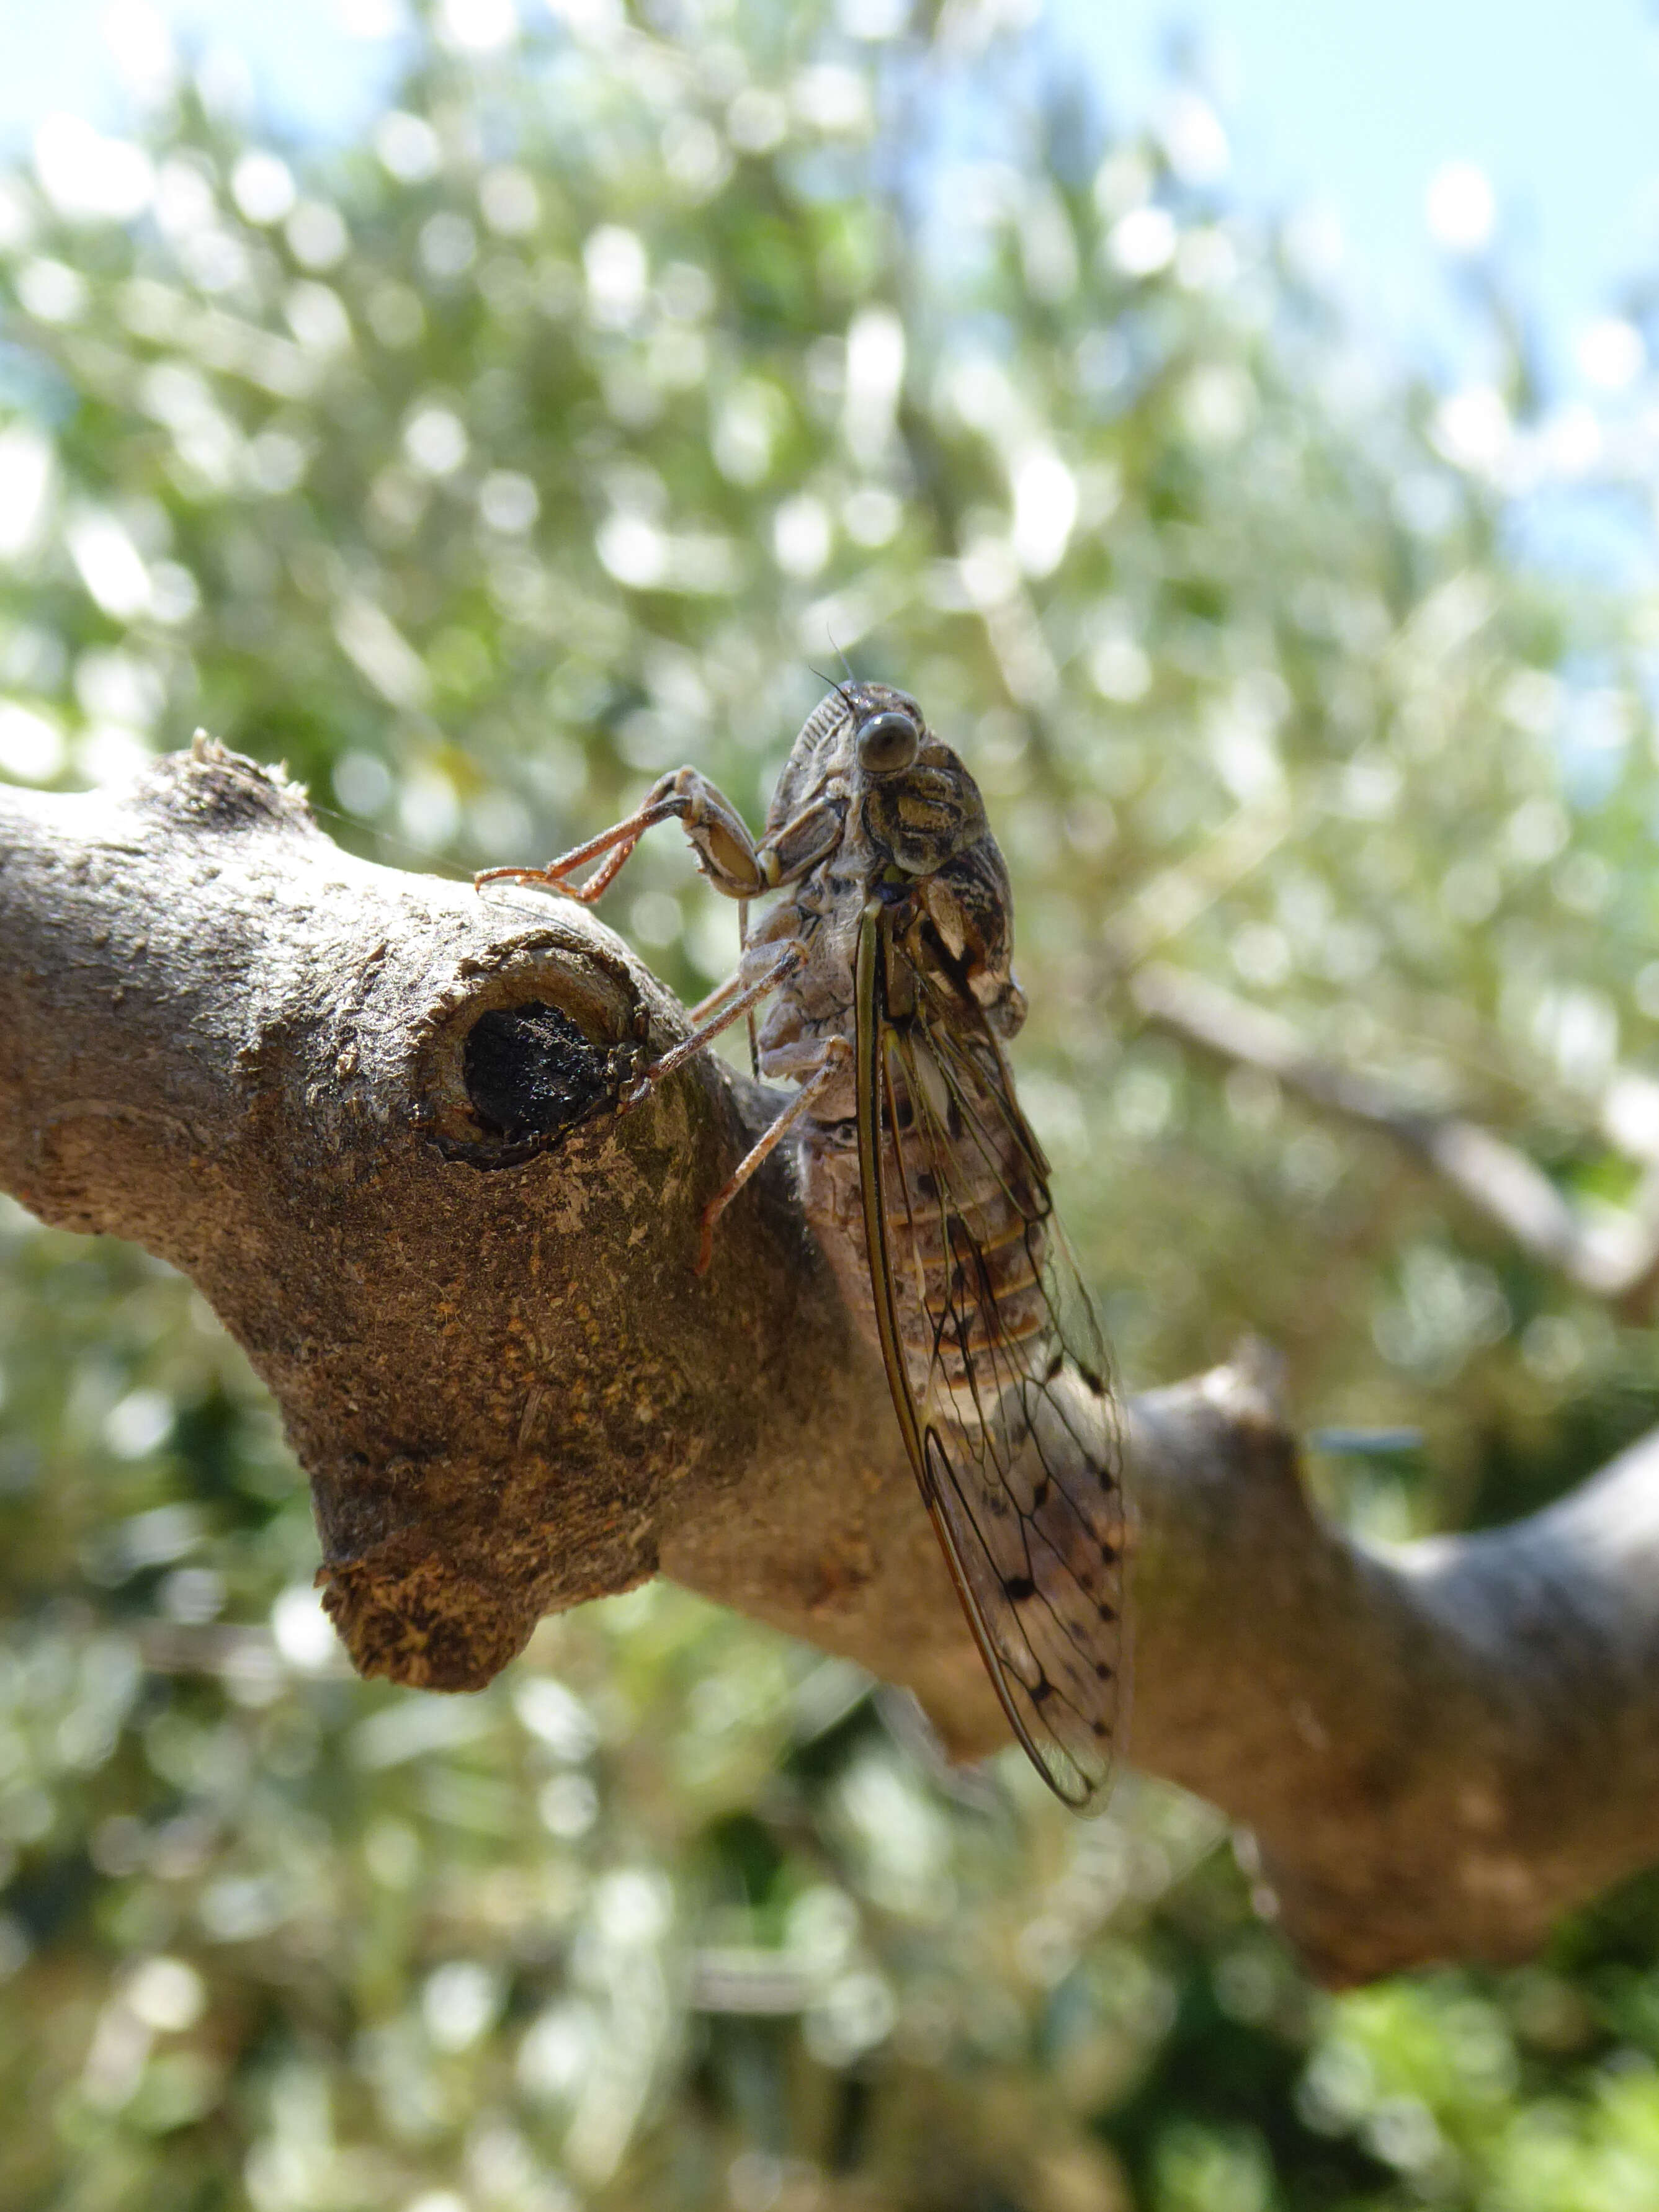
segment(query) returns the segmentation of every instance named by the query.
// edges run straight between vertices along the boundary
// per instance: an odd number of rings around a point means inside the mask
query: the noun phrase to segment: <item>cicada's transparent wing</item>
[[[878,908],[863,921],[858,973],[858,1120],[866,1235],[883,1353],[907,1447],[977,1641],[1016,1735],[1060,1797],[1081,1809],[1103,1795],[1125,1709],[1123,1583],[1124,1520],[1117,1418],[1102,1331],[1050,1206],[1047,1163],[1018,1104],[1000,1048],[976,1006],[909,963]]]

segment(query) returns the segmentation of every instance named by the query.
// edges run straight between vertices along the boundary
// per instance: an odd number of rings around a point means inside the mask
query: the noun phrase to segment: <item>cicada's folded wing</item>
[[[858,972],[858,1120],[866,1236],[882,1350],[907,1447],[977,1641],[1016,1735],[1057,1795],[1079,1809],[1102,1796],[1126,1710],[1123,1610],[1124,1518],[1117,1416],[1101,1328],[1051,1207],[1046,1161],[1018,1106],[1000,1049],[976,1005],[908,964],[878,909],[864,921]],[[889,985],[895,962],[905,963],[905,1012],[894,1016]]]

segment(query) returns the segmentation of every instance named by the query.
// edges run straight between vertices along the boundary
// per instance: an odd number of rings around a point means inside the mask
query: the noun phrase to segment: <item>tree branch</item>
[[[622,1117],[613,1102],[630,1066],[684,1034],[684,1014],[621,943],[585,911],[380,869],[341,853],[314,827],[295,788],[202,743],[115,794],[0,796],[0,1181],[46,1220],[142,1240],[198,1283],[273,1391],[313,1488],[330,1609],[360,1669],[441,1690],[477,1688],[522,1648],[540,1614],[661,1573],[913,1687],[959,1757],[1006,1740],[904,1461],[879,1364],[854,1333],[777,1158],[723,1221],[711,1277],[693,1279],[698,1214],[772,1102],[707,1054]],[[1203,1794],[1255,1830],[1290,1934],[1330,1979],[1353,1979],[1430,1957],[1523,1954],[1559,1911],[1659,1852],[1659,1441],[1641,1447],[1559,1508],[1509,1530],[1382,1553],[1352,1543],[1310,1509],[1261,1357],[1133,1401],[1125,1443],[1136,1515],[1134,1762]]]
[[[1633,1203],[1626,1210],[1602,1209],[1593,1218],[1580,1211],[1527,1156],[1464,1115],[1423,1109],[1378,1079],[1320,1056],[1285,1018],[1249,1004],[1206,980],[1157,962],[1137,970],[1129,980],[1130,993],[1147,1020],[1227,1062],[1266,1073],[1317,1109],[1379,1130],[1417,1158],[1533,1259],[1555,1269],[1583,1291],[1640,1313],[1659,1287],[1659,1172],[1650,1155]],[[1608,1136],[1628,1150],[1630,1133],[1613,1115]],[[1636,1103],[1650,1113],[1652,1103],[1644,1097]]]

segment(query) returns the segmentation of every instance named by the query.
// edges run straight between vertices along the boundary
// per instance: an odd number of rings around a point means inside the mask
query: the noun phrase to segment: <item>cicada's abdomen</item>
[[[904,1068],[896,1054],[890,1074],[894,1141],[884,1148],[884,1184],[893,1279],[907,1367],[917,1397],[942,1384],[949,1403],[939,1410],[967,1429],[985,1425],[1011,1387],[1046,1372],[1051,1355],[1051,1316],[1041,1279],[1047,1251],[1048,1195],[1005,1124],[981,1124],[950,1097],[931,1097],[924,1076]],[[866,1243],[856,1150],[819,1126],[809,1125],[800,1148],[805,1208],[863,1334],[879,1346]],[[950,1203],[941,1187],[939,1146],[951,1147]]]

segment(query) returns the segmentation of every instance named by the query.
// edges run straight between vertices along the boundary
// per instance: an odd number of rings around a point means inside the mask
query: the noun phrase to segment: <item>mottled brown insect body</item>
[[[680,818],[711,881],[744,905],[775,890],[779,899],[745,944],[737,974],[697,1010],[695,1034],[640,1079],[638,1097],[729,1023],[771,999],[756,1041],[760,1073],[802,1087],[705,1211],[702,1273],[717,1217],[785,1133],[796,1130],[805,1206],[854,1316],[882,1353],[906,1447],[980,1648],[1015,1733],[1058,1795],[1082,1808],[1103,1790],[1121,1705],[1123,1522],[1115,1419],[1101,1331],[1052,1212],[1047,1162],[1018,1106],[1002,1049],[1026,1012],[1012,970],[1012,901],[1006,872],[971,775],[902,692],[855,684],[830,693],[799,733],[757,846],[728,802],[691,769],[663,779],[636,815],[544,869],[487,872],[594,899],[649,825]],[[569,880],[590,860],[601,864],[585,884]]]
[[[1002,1036],[1012,1036],[1024,1018],[1024,1000],[1011,975],[1010,894],[1005,866],[989,831],[978,789],[954,751],[924,733],[912,766],[878,776],[860,769],[854,740],[858,718],[920,714],[911,702],[883,686],[866,685],[830,694],[805,726],[785,766],[769,815],[763,854],[787,840],[792,824],[805,821],[824,824],[824,845],[810,868],[790,884],[746,945],[738,974],[745,985],[761,979],[792,945],[799,963],[782,977],[758,1039],[760,1071],[769,1080],[798,1079],[804,1063],[818,1060],[820,1041],[834,1034],[855,1042],[854,988],[859,931],[872,894],[890,909],[896,923],[928,918],[963,966],[975,1000]],[[827,1092],[810,1116],[818,1125],[853,1118],[850,1064],[844,1082]]]

